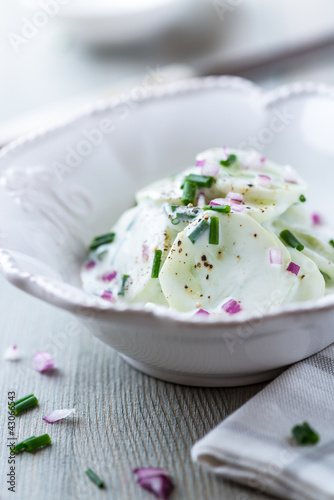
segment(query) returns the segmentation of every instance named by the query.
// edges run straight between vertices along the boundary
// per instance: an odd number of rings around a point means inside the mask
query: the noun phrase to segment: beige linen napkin
[[[211,471],[238,482],[284,499],[301,500],[334,500],[334,344],[321,352],[295,365],[290,368],[192,447],[192,458]],[[294,426],[306,422],[320,435],[320,441],[315,445],[300,446],[291,436],[291,431]]]

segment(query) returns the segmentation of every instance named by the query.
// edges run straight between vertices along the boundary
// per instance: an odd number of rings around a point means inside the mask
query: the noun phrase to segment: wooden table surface
[[[1,446],[1,476],[0,499],[39,500],[79,500],[91,499],[142,500],[155,498],[137,486],[132,470],[139,466],[166,467],[177,485],[170,500],[222,499],[227,500],[265,500],[271,498],[217,477],[205,471],[191,461],[190,454],[191,445],[263,388],[264,384],[238,388],[221,389],[193,388],[165,383],[142,374],[130,367],[112,350],[83,330],[72,316],[37,300],[12,287],[0,277],[1,354],[10,344],[17,344],[22,355],[21,360],[16,362],[1,360],[1,421],[2,443],[7,443],[7,393],[14,390],[18,399],[32,392],[39,398],[39,406],[16,417],[16,436],[19,440],[48,432],[52,440],[52,445],[34,453],[23,453],[16,456],[16,496],[7,490],[8,448]],[[48,375],[35,372],[32,367],[33,354],[39,350],[48,350],[55,356],[57,369]],[[41,419],[48,413],[57,408],[76,408],[76,415],[53,425],[48,424]],[[88,466],[105,480],[106,488],[100,491],[83,473]]]

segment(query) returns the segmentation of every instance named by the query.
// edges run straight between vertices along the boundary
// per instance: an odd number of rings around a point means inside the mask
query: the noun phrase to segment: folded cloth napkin
[[[192,458],[213,472],[266,493],[290,500],[334,500],[334,345],[290,368],[192,447]],[[293,427],[306,421],[320,436],[318,444],[303,446],[297,444],[291,433]]]

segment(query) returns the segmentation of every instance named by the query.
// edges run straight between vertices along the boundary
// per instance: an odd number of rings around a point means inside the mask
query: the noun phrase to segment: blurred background
[[[0,91],[0,147],[22,134],[74,114],[91,102],[111,96],[190,77],[214,74],[233,74],[248,78],[269,89],[293,80],[311,80],[334,84],[334,2],[329,0],[213,0],[0,0],[0,56],[1,68]]]

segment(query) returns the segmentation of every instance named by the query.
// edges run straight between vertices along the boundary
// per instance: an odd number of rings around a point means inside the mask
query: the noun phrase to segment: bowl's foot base
[[[218,375],[194,374],[182,372],[176,372],[161,368],[156,368],[141,362],[136,361],[124,355],[120,354],[121,357],[134,368],[137,370],[155,378],[168,382],[184,385],[202,387],[228,387],[249,385],[271,380],[284,371],[288,367],[284,367],[272,370],[249,374],[235,375],[232,374]]]

